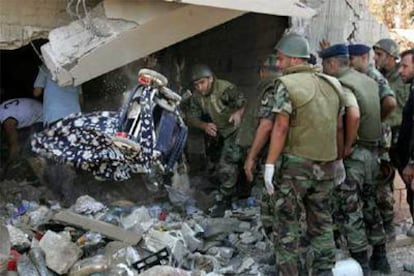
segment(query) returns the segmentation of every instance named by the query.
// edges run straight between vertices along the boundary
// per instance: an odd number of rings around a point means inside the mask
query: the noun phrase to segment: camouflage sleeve
[[[386,79],[384,78],[383,78],[377,81],[379,89],[379,93],[380,99],[381,100],[388,96],[396,97],[393,91],[389,85]]]
[[[202,110],[201,105],[200,105],[196,95],[192,94],[194,95],[191,97],[189,105],[187,110],[187,117],[190,118],[201,118],[202,114]]]
[[[274,121],[275,116],[273,112],[272,113],[273,106],[274,92],[275,92],[274,88],[270,88],[265,91],[264,92],[261,99],[260,105],[258,108],[257,112],[257,116],[259,119],[264,118]]]
[[[246,99],[244,94],[234,85],[233,85],[227,89],[223,94],[221,97],[222,102],[228,107],[233,109],[237,109],[244,106],[246,102]]]
[[[289,97],[289,95],[287,89],[283,83],[279,83],[279,85],[277,86],[275,94],[273,98],[272,108],[272,112],[275,113],[282,113],[290,116],[292,113],[292,103]]]
[[[380,101],[386,97],[389,96],[395,97],[395,93],[394,92],[391,88],[387,80],[378,70],[371,66],[370,66],[367,71],[367,75],[377,82],[379,90]]]

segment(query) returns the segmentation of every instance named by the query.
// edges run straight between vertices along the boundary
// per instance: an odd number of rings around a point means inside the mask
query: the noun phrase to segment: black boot
[[[381,244],[379,245],[375,245],[373,248],[373,252],[371,257],[369,263],[371,270],[376,271],[378,271],[385,274],[389,274],[391,273],[391,269],[387,258],[386,252],[386,248],[385,244]]]
[[[357,261],[360,265],[363,271],[363,275],[366,276],[372,275],[371,274],[371,272],[370,267],[368,261],[368,254],[367,250],[363,250],[365,251],[356,252],[352,252],[350,253],[351,257]]]
[[[390,242],[395,240],[396,238],[396,233],[395,228],[392,222],[384,222],[384,229],[386,234],[387,240],[387,242]]]

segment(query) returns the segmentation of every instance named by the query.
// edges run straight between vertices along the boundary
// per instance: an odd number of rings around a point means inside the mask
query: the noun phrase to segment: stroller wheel
[[[138,76],[147,79],[152,82],[154,82],[159,86],[166,86],[168,83],[168,79],[164,76],[161,74],[153,70],[144,68],[139,71]]]

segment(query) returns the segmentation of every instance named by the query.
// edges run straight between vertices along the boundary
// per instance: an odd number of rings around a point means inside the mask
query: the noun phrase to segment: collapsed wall
[[[46,39],[50,31],[54,28],[68,24],[77,17],[76,12],[76,1],[60,0],[48,0],[44,1],[32,0],[0,0],[0,50],[11,50],[19,48],[30,43],[30,41],[41,38]],[[88,9],[96,5],[102,0],[89,0],[83,1]]]
[[[249,86],[252,79],[249,75],[253,66],[267,53],[273,50],[268,43],[278,41],[284,29],[289,28],[307,36],[314,52],[318,51],[320,39],[329,39],[332,43],[345,42],[359,42],[371,44],[380,38],[389,36],[385,26],[377,22],[369,12],[365,0],[311,0],[301,1],[318,12],[312,18],[260,15],[264,17],[273,17],[277,23],[280,18],[290,19],[290,26],[283,24],[274,26],[271,20],[254,20],[244,17],[244,29],[233,28],[229,33],[228,25],[246,12],[159,1],[94,0],[74,1],[59,0],[55,1],[12,1],[0,0],[1,27],[0,32],[0,48],[7,49],[27,44],[31,39],[48,36],[50,42],[43,47],[42,51],[46,64],[52,72],[60,85],[79,85],[147,55],[179,48],[187,50],[179,53],[197,62],[196,54],[203,55],[202,61],[211,61],[210,57],[221,57],[215,67],[227,77],[232,78]],[[226,39],[219,39],[223,46],[209,45],[210,51],[199,50],[203,43],[210,44],[217,41],[207,41],[207,38],[217,39],[218,35],[208,35],[216,25],[219,32],[225,33]],[[262,31],[248,24],[256,24],[262,28],[273,27],[275,31]],[[69,3],[86,3],[89,7],[77,7],[70,7]],[[251,44],[254,40],[251,54],[256,56],[246,55],[246,46]],[[195,50],[189,49],[188,45],[196,46]],[[236,48],[230,51],[224,47]],[[287,0],[280,4],[287,5]],[[178,51],[172,50],[173,56]]]
[[[372,45],[381,38],[389,37],[388,28],[383,24],[378,22],[369,11],[366,0],[305,0],[307,5],[317,10],[317,14],[309,20],[301,18],[292,18],[292,29],[304,34],[308,37],[310,43],[311,49],[317,50],[319,47],[319,41],[326,39],[333,43],[363,43]]]

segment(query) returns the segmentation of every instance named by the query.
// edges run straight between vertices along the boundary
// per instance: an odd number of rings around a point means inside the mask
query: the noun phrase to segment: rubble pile
[[[259,207],[254,199],[242,200],[233,203],[233,208],[227,211],[223,218],[211,218],[195,207],[179,209],[167,203],[138,206],[126,201],[107,206],[86,195],[78,198],[75,204],[65,210],[57,203],[50,202],[41,205],[33,201],[21,201],[20,205],[10,203],[5,206],[6,219],[0,226],[0,276],[7,271],[17,271],[18,275],[68,275],[72,276],[95,275],[219,275],[227,274],[248,275],[268,275],[274,273],[274,259],[272,247],[262,229],[259,217]]]

